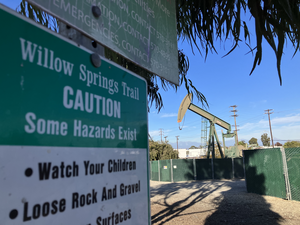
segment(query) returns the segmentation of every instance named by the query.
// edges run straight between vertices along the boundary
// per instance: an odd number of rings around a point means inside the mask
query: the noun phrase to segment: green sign
[[[131,224],[150,224],[150,204],[149,195],[147,102],[146,81],[103,58],[100,68],[95,68],[91,62],[91,51],[81,47],[32,21],[0,5],[0,30],[7,31],[5,35],[1,36],[0,53],[0,169],[0,224],[46,224],[72,224],[76,225],[87,224],[93,225],[114,223]]]
[[[146,81],[103,59],[100,68],[94,68],[90,61],[90,52],[86,51],[44,31],[14,17],[8,20],[5,12],[0,14],[0,21],[11,21],[7,23],[1,23],[1,30],[6,31],[10,30],[9,35],[1,36],[1,52],[0,103],[1,107],[0,116],[1,127],[6,129],[0,129],[0,145],[45,145],[49,146],[108,147],[126,147],[147,148],[147,114]],[[12,31],[11,27],[19,27]]]
[[[32,3],[49,12],[61,20],[69,24],[85,34],[144,68],[178,85],[178,57],[177,42],[176,19],[175,0],[137,0],[133,1],[127,0],[108,0],[104,1],[96,0],[84,0],[80,1],[74,0],[28,0]],[[92,6],[98,6],[102,15],[93,14],[92,10]]]

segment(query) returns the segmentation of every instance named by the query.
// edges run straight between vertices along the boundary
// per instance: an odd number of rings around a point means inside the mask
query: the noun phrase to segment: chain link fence
[[[252,150],[244,150],[244,160],[246,183],[247,188],[248,192],[253,192],[259,194],[268,195],[283,198],[290,200],[295,200],[300,201],[300,148],[285,148],[281,147],[279,148],[262,149]]]
[[[240,179],[244,178],[244,171],[243,162],[243,158],[235,158],[233,162],[235,163],[233,164],[234,170],[234,177]]]
[[[285,151],[287,165],[289,182],[290,186],[291,195],[291,199],[294,200],[300,201],[300,149],[299,147],[297,148],[286,148]]]
[[[245,171],[246,183],[247,191],[251,193],[273,196],[281,198],[286,198],[286,192],[284,172],[283,165],[282,154],[280,148],[271,149],[243,150],[244,158]]]
[[[158,161],[150,161],[150,172],[151,174],[150,179],[154,181],[159,181],[159,172],[158,165]]]
[[[167,181],[172,182],[194,180],[221,179],[240,179],[245,178],[247,190],[248,192],[278,197],[290,200],[295,200],[300,201],[300,148],[282,148],[257,149],[253,150],[244,150],[243,152],[244,158],[220,159],[179,159],[152,161],[150,162],[151,180],[156,181]]]
[[[227,158],[223,159],[215,159],[213,160],[214,168],[214,179],[232,179],[234,175],[232,174],[234,173],[233,169],[233,160],[230,158]]]
[[[214,159],[216,160],[208,159],[177,159],[152,161],[150,161],[151,176],[151,180],[156,181],[165,181],[172,182],[183,181],[196,180],[219,179],[225,179],[244,178],[244,170],[239,166],[242,161],[241,158],[232,158],[227,159]]]
[[[212,168],[212,160],[210,159],[195,159],[196,171],[196,180],[202,180],[213,179]]]
[[[173,159],[172,161],[173,177],[173,182],[182,181],[194,180],[194,168],[193,159]]]
[[[170,182],[172,181],[171,170],[171,160],[159,160],[158,165],[159,171],[160,177],[159,175],[160,181],[165,181]]]

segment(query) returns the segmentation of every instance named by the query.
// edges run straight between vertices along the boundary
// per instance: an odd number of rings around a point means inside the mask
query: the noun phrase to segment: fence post
[[[158,160],[158,181],[160,181],[160,160]]]
[[[234,158],[232,158],[232,179],[236,178],[234,176],[234,168],[235,170],[234,165]]]
[[[214,179],[214,166],[213,157],[211,158],[212,170],[212,179]]]
[[[150,176],[150,180],[152,180],[152,165],[151,161],[149,161],[149,165],[150,171],[149,169]]]
[[[173,177],[173,170],[172,159],[170,159],[171,171],[171,182],[174,182]]]
[[[197,178],[196,168],[195,157],[193,160],[193,166],[194,176],[194,180],[198,179]]]
[[[280,147],[281,152],[282,154],[283,168],[285,181],[286,191],[286,195],[288,200],[292,200],[290,185],[288,171],[286,159],[285,149],[282,147]]]
[[[245,167],[245,153],[244,155],[245,150],[242,150],[243,156],[243,166],[245,180],[246,186],[247,189],[247,181]],[[248,188],[247,191],[248,193]]]

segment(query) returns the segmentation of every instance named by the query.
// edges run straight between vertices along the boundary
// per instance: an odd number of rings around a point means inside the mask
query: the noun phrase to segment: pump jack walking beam
[[[222,158],[224,158],[224,155],[221,148],[215,127],[215,123],[216,124],[222,127],[227,130],[227,134],[230,134],[231,130],[231,125],[223,120],[206,111],[191,103],[192,96],[192,92],[191,94],[186,95],[181,104],[179,108],[177,121],[179,124],[182,120],[187,110],[188,109],[205,118],[209,120],[210,122],[210,126],[209,141],[207,157],[208,159],[211,151],[212,153],[212,157],[215,158],[215,147],[214,140],[215,138]]]

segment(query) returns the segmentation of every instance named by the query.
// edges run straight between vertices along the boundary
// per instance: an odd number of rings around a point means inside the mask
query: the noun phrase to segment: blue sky
[[[178,46],[189,57],[190,63],[190,68],[188,74],[188,78],[192,80],[194,86],[204,94],[208,101],[209,105],[208,111],[213,114],[233,125],[234,123],[230,106],[237,105],[238,115],[236,119],[238,127],[238,139],[247,142],[253,137],[257,138],[260,145],[261,135],[266,132],[270,138],[270,131],[268,117],[264,110],[273,109],[274,114],[271,114],[271,121],[274,144],[278,141],[282,143],[288,140],[300,140],[300,106],[299,101],[300,91],[299,87],[300,75],[299,71],[300,67],[300,58],[299,53],[293,58],[294,51],[291,43],[287,42],[285,45],[281,66],[283,84],[280,86],[276,65],[276,58],[273,51],[266,42],[263,42],[263,55],[261,64],[255,70],[251,76],[249,76],[253,63],[254,55],[250,54],[245,54],[250,50],[243,43],[229,55],[222,58],[230,49],[231,43],[229,40],[224,51],[224,43],[216,42],[216,47],[219,54],[209,54],[206,61],[198,52],[192,53],[190,46],[186,43],[178,42]],[[199,146],[201,142],[201,117],[188,110],[186,114],[183,130],[179,130],[177,122],[177,115],[180,103],[187,93],[184,87],[180,87],[179,91],[176,94],[174,91],[162,92],[162,97],[164,101],[164,107],[158,115],[157,112],[153,106],[149,115],[149,129],[151,137],[155,140],[160,140],[159,130],[163,128],[164,134],[175,149],[177,148],[175,136],[179,136],[178,148],[188,148],[193,145]],[[256,43],[254,31],[251,34],[251,46],[254,48]],[[226,146],[234,144],[234,139],[226,139]],[[219,138],[221,142],[221,128],[216,125]],[[253,21],[250,21],[250,31],[254,29]],[[201,106],[201,103],[194,100],[194,104]]]
[[[189,57],[190,67],[188,74],[188,78],[192,80],[194,86],[205,95],[208,101],[209,105],[208,111],[213,114],[233,125],[234,123],[230,106],[237,105],[238,115],[237,119],[239,140],[243,140],[247,142],[253,137],[257,138],[260,142],[261,134],[266,133],[270,136],[268,116],[264,113],[266,109],[273,109],[274,113],[271,116],[272,129],[274,141],[283,143],[288,140],[300,140],[300,105],[299,103],[300,91],[299,85],[300,81],[300,58],[299,53],[293,58],[293,49],[290,42],[285,45],[281,66],[283,85],[280,87],[276,65],[276,61],[275,54],[265,42],[263,44],[263,56],[261,65],[257,67],[251,76],[249,76],[252,67],[254,56],[250,54],[245,55],[249,50],[242,42],[239,47],[227,57],[222,58],[230,49],[230,44],[226,44],[225,51],[223,43],[216,42],[216,47],[218,54],[209,54],[206,62],[196,50],[194,56],[190,47],[187,43],[178,42],[178,46]],[[183,129],[179,131],[179,125],[177,122],[177,115],[180,103],[187,93],[183,86],[176,92],[172,89],[166,92],[161,89],[161,93],[164,103],[164,107],[158,114],[156,108],[152,107],[148,116],[149,122],[149,133],[154,140],[160,140],[159,130],[163,128],[163,134],[174,148],[177,148],[176,141],[176,136],[179,136],[178,148],[188,148],[193,145],[199,146],[201,141],[201,117],[190,111],[186,113]],[[14,0],[6,1],[0,0],[0,2],[14,9],[18,6],[21,0]],[[251,40],[251,44],[253,48],[256,44],[254,33],[252,31]],[[226,146],[234,144],[233,139],[226,139]],[[219,138],[221,141],[221,128],[216,126]],[[201,103],[194,100],[194,104],[201,106]]]
[[[183,50],[189,56],[190,64],[190,69],[188,73],[188,78],[192,80],[194,85],[204,94],[208,101],[209,105],[208,111],[213,114],[233,125],[234,123],[230,106],[237,105],[238,115],[237,119],[239,140],[244,140],[247,142],[253,137],[257,138],[260,142],[261,135],[266,132],[270,137],[270,132],[268,119],[268,115],[264,114],[266,109],[273,109],[274,113],[271,116],[272,131],[274,140],[284,143],[284,140],[299,140],[300,123],[299,86],[300,76],[299,72],[300,66],[299,59],[299,54],[292,58],[293,54],[293,50],[290,43],[286,44],[281,66],[282,70],[283,85],[280,86],[276,65],[276,61],[275,54],[265,42],[263,45],[263,57],[261,65],[257,66],[253,74],[249,76],[252,66],[254,57],[251,54],[245,55],[248,50],[243,44],[228,56],[223,58],[222,57],[225,53],[222,43],[218,49],[218,54],[210,54],[206,61],[196,52],[194,56],[186,43],[178,43],[179,48]],[[179,148],[188,148],[192,145],[199,146],[201,139],[201,117],[188,110],[185,117],[184,128],[179,131],[177,121],[177,115],[180,103],[187,93],[184,87],[180,87],[179,92],[170,91],[161,93],[164,101],[164,107],[158,115],[153,107],[149,115],[149,126],[150,134],[154,140],[160,140],[159,129],[164,129],[164,136],[168,136],[167,138],[174,148],[176,147],[176,140],[175,136],[179,136]],[[217,128],[219,139],[221,139],[221,128]],[[234,141],[229,139],[227,145],[232,145]],[[252,45],[255,44],[254,32],[252,38]],[[201,103],[194,101],[194,104],[201,106]]]

